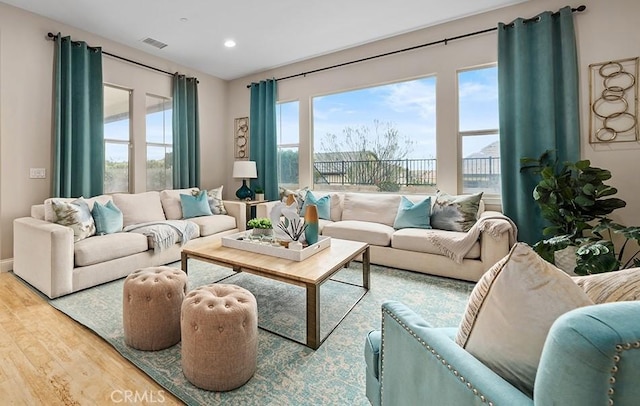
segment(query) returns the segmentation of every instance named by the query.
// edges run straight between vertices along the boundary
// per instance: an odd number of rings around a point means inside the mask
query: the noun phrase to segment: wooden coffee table
[[[331,239],[331,246],[315,254],[303,261],[294,261],[223,246],[217,242],[184,248],[181,255],[182,269],[188,274],[188,259],[191,258],[229,267],[238,272],[243,271],[286,283],[304,287],[306,291],[306,342],[302,343],[313,349],[317,349],[327,337],[321,340],[320,331],[320,286],[353,260],[362,254],[362,286],[365,290],[356,303],[367,293],[370,283],[370,267],[369,244],[360,242],[336,239]],[[338,325],[355,305],[343,316]]]

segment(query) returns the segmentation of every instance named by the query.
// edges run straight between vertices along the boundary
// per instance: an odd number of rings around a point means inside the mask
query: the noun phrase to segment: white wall
[[[478,36],[429,47],[284,81],[277,83],[280,101],[300,100],[301,161],[306,157],[307,165],[301,168],[300,179],[301,186],[311,185],[311,108],[310,101],[313,96],[414,78],[433,74],[437,75],[437,129],[438,187],[449,192],[458,190],[456,162],[458,154],[457,126],[456,69],[497,62],[497,38],[496,31]],[[605,61],[640,56],[640,27],[637,22],[640,11],[640,3],[636,0],[585,0],[574,5],[585,4],[588,10],[574,15],[579,54],[581,93],[582,158],[591,160],[593,165],[612,170],[613,178],[610,183],[619,189],[618,196],[627,202],[627,207],[617,211],[613,218],[628,225],[640,225],[640,183],[639,172],[640,142],[594,146],[588,143],[589,104],[588,65]],[[282,77],[357,59],[472,32],[496,26],[498,22],[509,22],[519,17],[532,17],[545,10],[556,11],[567,4],[563,0],[537,0],[463,19],[294,64],[232,81],[229,87],[227,133],[232,134],[232,118],[247,116],[249,109],[249,90],[245,87],[250,82],[273,77]],[[227,156],[233,156],[232,137],[227,138]],[[228,178],[226,183],[232,183],[234,179]]]
[[[0,3],[0,248],[1,270],[9,269],[13,251],[12,224],[14,218],[29,215],[31,205],[40,203],[50,195],[52,160],[52,137],[53,43],[45,38],[48,32],[70,35],[74,40],[82,40],[93,46],[100,46],[106,51],[170,72],[178,72],[199,78],[201,153],[201,170],[202,188],[218,187],[227,178],[227,154],[219,146],[225,136],[226,98],[227,83],[220,79],[173,63],[74,28],[10,6]],[[163,96],[171,96],[171,80],[170,76],[105,56],[103,69],[104,81],[134,89],[134,148],[136,164],[140,170],[135,173],[135,191],[143,191],[145,187],[145,167],[144,100],[146,92]],[[47,170],[47,179],[29,179],[30,167],[41,167]]]

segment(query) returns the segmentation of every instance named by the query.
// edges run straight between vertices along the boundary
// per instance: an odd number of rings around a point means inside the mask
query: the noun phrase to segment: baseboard
[[[8,272],[12,270],[13,270],[13,258],[9,258],[11,259],[0,260],[0,272]]]

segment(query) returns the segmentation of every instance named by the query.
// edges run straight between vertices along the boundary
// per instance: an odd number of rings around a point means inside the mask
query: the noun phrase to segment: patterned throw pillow
[[[197,217],[202,216],[213,215],[209,205],[207,192],[202,189],[196,196],[184,194],[181,194],[180,197],[182,207],[183,217],[185,219]]]
[[[307,187],[295,190],[290,190],[279,186],[280,195],[280,199],[283,203],[288,204],[287,199],[289,195],[293,195],[297,204],[298,209],[298,213],[301,213],[307,193],[310,189]]]
[[[568,311],[584,306],[593,304],[581,288],[565,273],[541,258],[526,243],[516,243],[509,254],[487,271],[478,282],[470,295],[464,315],[455,340],[460,345],[499,375],[527,394],[532,397],[534,380],[545,340],[549,330],[557,318]]]
[[[223,189],[223,185],[219,187],[214,189],[212,189],[207,191],[208,201],[212,214],[217,215],[226,215],[227,213],[226,209],[224,205],[222,195]]]
[[[74,231],[74,242],[77,242],[90,236],[95,235],[96,231],[95,223],[88,205],[81,196],[80,198],[70,202],[55,199],[51,201],[53,212],[53,222],[62,225],[69,227]]]
[[[430,221],[431,199],[432,198],[428,197],[420,202],[414,203],[403,195],[402,197],[394,223],[394,229],[413,228],[431,229]]]
[[[640,300],[640,268],[632,268],[611,272],[582,276],[573,277],[573,279],[585,292],[592,301],[597,304],[611,302]]]
[[[432,208],[430,223],[433,228],[450,231],[467,232],[476,223],[481,199],[483,194],[482,192],[476,194],[455,196],[449,195],[440,191],[437,191],[435,203]]]
[[[111,201],[109,201],[104,205],[96,201],[91,212],[95,223],[97,235],[102,235],[109,234],[121,231],[123,227],[123,214],[119,208]]]

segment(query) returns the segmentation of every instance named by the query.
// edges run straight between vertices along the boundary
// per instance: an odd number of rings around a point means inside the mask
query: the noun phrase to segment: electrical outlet
[[[30,168],[30,178],[33,179],[45,179],[46,177],[46,169],[44,168]]]

